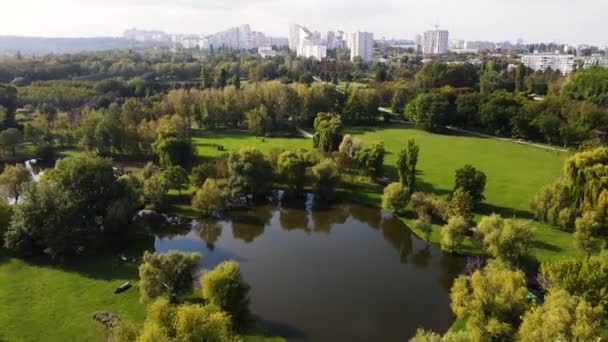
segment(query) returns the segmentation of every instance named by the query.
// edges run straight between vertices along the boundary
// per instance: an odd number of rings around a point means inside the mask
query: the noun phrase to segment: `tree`
[[[413,190],[415,186],[416,173],[416,169],[418,158],[419,150],[419,146],[416,144],[414,139],[410,139],[408,142],[407,148],[402,149],[398,156],[397,165],[397,169],[399,176],[400,182],[411,190]]]
[[[174,321],[177,341],[232,341],[232,336],[231,329],[232,327],[229,314],[223,311],[216,306],[210,305],[183,304],[178,306],[176,312]]]
[[[598,253],[600,251],[602,242],[598,237],[601,227],[601,225],[595,212],[587,211],[581,217],[576,219],[575,224],[575,231],[573,235],[574,244],[578,250],[582,252],[587,256]]]
[[[205,182],[209,178],[215,178],[215,164],[212,162],[205,162],[194,167],[191,172],[192,174],[192,183],[197,187],[201,187]]]
[[[290,193],[300,195],[302,193],[306,179],[306,169],[309,164],[307,160],[309,157],[307,152],[302,152],[286,151],[279,155],[277,162],[278,172],[286,180]]]
[[[115,248],[121,245],[131,231],[129,225],[118,227],[112,225],[120,218],[115,215],[119,213],[113,210],[117,202],[122,201],[125,210],[121,212],[127,217],[122,222],[129,222],[133,211],[139,204],[137,196],[126,182],[119,181],[115,174],[110,160],[96,157],[73,157],[59,160],[54,169],[47,170],[39,183],[31,182],[22,193],[20,202],[15,208],[15,212],[7,236],[7,246],[17,252],[32,253],[42,252],[55,259],[63,258],[85,253],[91,249]]]
[[[16,152],[15,148],[23,140],[21,132],[15,128],[8,128],[0,133],[0,144],[3,148],[3,154],[6,154],[6,149],[10,149],[12,152],[13,157]]]
[[[224,190],[219,186],[215,180],[211,179],[207,179],[199,190],[197,191],[192,200],[192,206],[203,211],[204,215],[213,215],[225,209],[226,205],[226,195]]]
[[[337,167],[334,161],[330,159],[326,159],[311,168],[313,191],[320,201],[327,201],[335,199],[335,189],[338,182]]]
[[[239,264],[233,261],[226,261],[221,263],[212,270],[204,273],[200,279],[203,297],[207,303],[214,305],[229,314],[235,327],[239,330],[245,329],[250,321],[249,301],[250,302],[248,295],[250,290],[250,286],[245,281],[240,271]]]
[[[153,152],[158,157],[161,166],[167,167],[179,165],[186,168],[191,164],[194,154],[194,149],[191,140],[186,138],[179,138],[173,135],[164,135],[162,134],[157,137],[152,146]]]
[[[447,123],[449,102],[444,96],[438,93],[425,93],[419,95],[406,106],[405,115],[417,126],[428,131],[439,131],[443,130]]]
[[[179,166],[171,166],[166,169],[163,173],[163,178],[165,179],[165,183],[169,189],[173,189],[177,190],[181,195],[181,191],[188,188],[189,182],[188,174],[186,170],[182,167],[178,165]]]
[[[4,170],[0,176],[0,187],[2,190],[4,197],[13,199],[14,203],[18,203],[20,194],[23,190],[24,185],[32,180],[32,176],[29,170],[20,164],[14,165],[16,166],[7,165]]]
[[[258,136],[264,136],[270,133],[272,126],[272,121],[268,113],[267,107],[261,104],[259,107],[247,112],[246,115],[248,122],[248,128]]]
[[[0,199],[0,247],[4,247],[4,237],[10,225],[12,219],[13,213],[13,207],[5,201]]]
[[[384,160],[385,152],[384,145],[382,141],[375,142],[371,147],[365,148],[357,152],[354,159],[358,162],[360,167],[365,174],[371,178],[378,178],[383,176],[384,170]]]
[[[604,309],[608,308],[608,261],[606,252],[586,258],[574,258],[543,262],[540,268],[540,278],[545,280],[546,288],[560,288],[565,290],[575,296],[580,297],[593,306],[601,305]]]
[[[392,98],[391,103],[393,112],[402,114],[407,103],[411,100],[412,92],[409,87],[405,86],[399,86],[395,91]]]
[[[342,132],[343,130],[342,121],[339,116],[327,113],[318,113],[314,121],[314,126],[315,132],[313,138],[313,146],[321,151],[325,153],[330,153],[338,148],[343,136]]]
[[[527,71],[525,66],[521,63],[519,63],[515,71],[515,90],[516,92],[520,92],[525,91],[525,89],[524,82],[526,77]]]
[[[470,194],[475,204],[476,205],[486,198],[483,195],[485,188],[487,178],[485,174],[477,169],[470,165],[466,165],[462,168],[456,170],[455,175],[455,183],[453,192],[460,188],[464,191]]]
[[[163,207],[165,202],[165,195],[168,190],[168,186],[165,179],[161,173],[155,173],[149,178],[144,181],[143,188],[143,193],[146,203],[150,204],[152,208],[159,209]]]
[[[497,340],[510,340],[514,335],[523,315],[527,308],[526,297],[528,291],[525,286],[525,276],[522,271],[512,269],[497,261],[490,261],[484,269],[475,271],[469,276],[460,276],[455,280],[451,290],[451,309],[459,319],[466,321],[466,330],[470,339],[474,341]]]
[[[566,291],[561,289],[556,289],[549,292],[542,306],[538,306],[533,308],[524,315],[518,333],[519,339],[523,342],[548,341],[596,341],[601,339],[602,333],[601,323],[604,316],[602,308],[598,306],[593,307],[583,299],[573,296]]]
[[[471,222],[473,218],[473,212],[474,203],[472,197],[469,193],[465,191],[461,188],[459,188],[454,191],[448,203],[447,213],[447,217],[461,217],[467,221],[467,222]]]
[[[481,237],[481,243],[484,251],[493,257],[506,262],[514,262],[526,255],[533,241],[534,233],[527,223],[511,219],[504,219],[498,215],[494,214],[493,215],[482,218],[477,227],[478,232]]]
[[[464,240],[469,229],[469,225],[467,221],[462,217],[458,216],[454,216],[449,219],[446,225],[442,227],[441,234],[441,248],[447,251],[451,252],[455,252]]]
[[[408,203],[409,199],[410,193],[409,189],[399,182],[395,182],[390,184],[386,186],[383,192],[382,203],[382,208],[388,211],[396,213],[401,213],[405,208]]]
[[[245,147],[238,151],[230,154],[228,161],[228,170],[229,175],[228,182],[228,187],[233,198],[250,195],[255,201],[266,195],[269,191],[272,174],[272,165],[265,159],[263,154],[258,150],[254,148],[249,148]]]
[[[140,287],[142,298],[148,299],[163,296],[167,296],[171,302],[175,302],[178,295],[189,293],[193,288],[194,273],[199,266],[202,256],[198,253],[186,253],[175,251],[171,251],[162,254],[156,253],[152,253],[145,251],[142,262],[139,267]]]

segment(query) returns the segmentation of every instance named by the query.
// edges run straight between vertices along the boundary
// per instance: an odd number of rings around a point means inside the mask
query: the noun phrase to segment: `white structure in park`
[[[355,61],[353,60],[357,57],[361,57],[362,61],[371,62],[372,60],[373,46],[374,42],[373,33],[367,32],[361,32],[357,31],[349,35],[350,39],[351,61]]]
[[[422,38],[422,51],[424,54],[435,55],[447,54],[448,52],[449,32],[446,30],[439,30],[437,27],[435,30],[427,31],[424,34]]]
[[[326,58],[327,54],[327,44],[321,40],[318,34],[313,33],[305,27],[298,25],[291,25],[290,27],[289,46],[291,50],[296,51],[297,56],[301,56],[305,58],[313,58],[319,60]]]
[[[574,71],[575,67],[575,56],[570,54],[565,55],[556,53],[536,53],[532,54],[526,54],[521,57],[521,62],[527,67],[535,71],[545,71],[549,69],[555,71],[559,70],[562,74],[567,75]]]
[[[277,51],[273,50],[272,47],[268,46],[264,47],[258,47],[258,54],[263,58],[270,57],[274,57],[278,55]]]

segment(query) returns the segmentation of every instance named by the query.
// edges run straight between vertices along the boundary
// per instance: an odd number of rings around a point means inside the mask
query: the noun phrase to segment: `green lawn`
[[[59,342],[70,341],[104,341],[106,334],[104,326],[91,318],[96,311],[103,310],[115,313],[122,317],[142,322],[145,316],[145,305],[141,304],[139,298],[137,263],[118,264],[113,256],[104,256],[82,260],[76,264],[62,267],[41,263],[36,264],[3,255],[0,250],[0,318],[0,341],[55,341]],[[246,342],[281,342],[285,339],[266,337],[261,331],[243,337]],[[113,289],[126,281],[131,281],[134,287],[119,295],[113,293]]]
[[[479,214],[499,213],[505,217],[516,217],[522,219],[532,219],[532,214],[529,210],[532,199],[542,186],[561,176],[566,153],[551,151],[515,143],[462,135],[445,135],[433,134],[404,125],[379,128],[349,128],[345,131],[361,138],[366,145],[378,140],[384,141],[387,152],[385,159],[387,173],[392,179],[396,179],[395,164],[399,150],[407,144],[408,139],[415,139],[420,146],[418,189],[446,197],[453,187],[455,170],[469,163],[487,174],[488,179],[485,194],[486,198]],[[247,131],[225,130],[199,132],[193,141],[198,153],[203,156],[214,156],[248,146],[258,148],[266,153],[273,148],[312,148],[311,139],[282,137],[274,138],[260,138],[252,136]],[[537,222],[530,222],[536,229],[537,237],[532,251],[541,261],[556,257],[577,255],[572,243],[570,234]],[[350,186],[341,190],[349,197],[374,205],[379,205],[382,193],[382,187],[367,184],[362,186]],[[471,241],[466,241],[461,251],[479,253],[479,247]],[[430,241],[437,244],[440,238],[439,227],[435,226]],[[227,151],[219,151],[212,144],[222,144]],[[411,227],[412,220],[404,217],[404,222]],[[413,229],[417,235],[422,233]]]
[[[363,88],[367,88],[368,86],[368,84],[359,82],[350,82],[340,81],[337,86],[340,90],[344,91],[346,88],[348,82],[350,88],[353,89],[362,87]]]

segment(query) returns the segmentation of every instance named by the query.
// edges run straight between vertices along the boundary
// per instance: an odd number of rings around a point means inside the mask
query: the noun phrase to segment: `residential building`
[[[527,67],[535,71],[544,71],[549,69],[555,71],[559,70],[562,74],[567,75],[574,71],[575,67],[575,56],[570,54],[567,55],[555,53],[536,53],[532,54],[526,54],[521,57],[521,62]]]
[[[328,49],[335,49],[336,47],[337,40],[336,37],[336,33],[333,31],[328,31],[327,34],[327,45]]]
[[[435,29],[424,33],[423,38],[422,51],[424,54],[435,55],[448,54],[448,47],[449,33],[447,30],[443,30]]]
[[[134,28],[125,31],[123,35],[124,39],[140,42],[149,42],[170,43],[171,41],[171,36],[164,32],[160,31],[156,31],[140,30]]]
[[[492,51],[495,50],[496,46],[497,45],[493,42],[487,41],[467,41],[465,44],[465,49],[470,50],[476,50],[481,51],[488,50]]]
[[[265,46],[267,47],[258,47],[258,54],[263,58],[269,57],[273,57],[277,56],[277,51],[273,50],[274,49],[270,46]]]
[[[360,57],[363,61],[370,62],[372,61],[373,46],[374,42],[373,37],[373,33],[369,32],[362,32],[358,31],[351,34],[351,61],[354,61],[355,57]]]
[[[465,41],[463,40],[458,40],[454,39],[449,41],[449,50],[459,50],[464,49],[465,45]]]
[[[297,56],[301,56],[305,58],[313,58],[319,60],[326,58],[327,54],[327,46],[325,42],[323,42],[318,33],[312,33],[310,30],[303,26],[297,25],[290,26],[289,48],[296,52]]]
[[[608,56],[596,55],[594,55],[589,57],[585,57],[582,59],[583,63],[583,68],[589,68],[595,66],[600,66],[606,68],[608,68]]]

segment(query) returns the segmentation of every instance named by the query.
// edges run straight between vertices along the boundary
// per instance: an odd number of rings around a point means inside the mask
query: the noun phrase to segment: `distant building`
[[[123,35],[124,39],[140,42],[149,42],[170,43],[171,41],[171,36],[161,31],[155,31],[139,30],[134,28],[125,31]]]
[[[600,66],[606,68],[608,68],[608,56],[594,55],[589,57],[585,57],[582,59],[583,63],[583,68],[589,68],[595,66]]]
[[[274,57],[277,55],[277,51],[273,50],[272,47],[268,46],[264,47],[258,47],[258,54],[263,58],[270,57]]]
[[[476,50],[481,51],[488,50],[492,51],[495,50],[496,46],[497,45],[493,42],[487,41],[467,41],[465,44],[465,49],[470,50]]]
[[[362,61],[370,62],[372,61],[373,47],[374,41],[373,37],[373,33],[367,32],[358,32],[360,31],[352,33],[351,50],[351,62],[357,57],[361,57]]]
[[[313,58],[319,60],[326,58],[327,54],[327,46],[325,42],[323,42],[318,33],[313,33],[305,27],[298,25],[291,25],[290,30],[289,45],[290,49],[296,52],[297,56],[301,56],[305,58]]]
[[[449,50],[459,50],[464,49],[465,45],[465,41],[463,40],[450,40],[449,43]]]
[[[521,57],[521,62],[527,67],[535,71],[544,71],[549,69],[555,71],[559,70],[562,74],[567,75],[574,71],[575,67],[575,55],[566,55],[554,53],[535,53],[533,54],[526,54]]]
[[[327,34],[327,45],[328,49],[335,49],[337,44],[336,45],[337,40],[336,37],[336,33],[333,31],[328,31]]]
[[[448,47],[449,33],[447,30],[443,30],[435,29],[437,30],[428,31],[424,33],[423,38],[422,51],[424,54],[435,55],[448,54]]]

